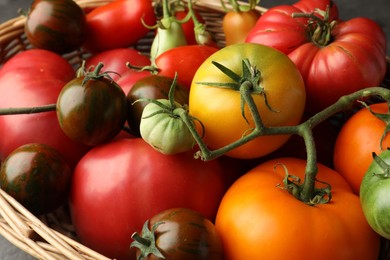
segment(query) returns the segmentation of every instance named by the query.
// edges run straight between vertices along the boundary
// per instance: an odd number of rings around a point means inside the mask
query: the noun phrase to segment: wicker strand
[[[43,223],[35,216],[27,210],[11,196],[1,189],[0,190],[0,201],[5,200],[16,210],[20,213],[20,216],[16,213],[12,211],[10,206],[8,204],[5,208],[10,210],[5,213],[12,214],[13,218],[21,220],[23,215],[24,219],[25,217],[24,223],[37,233],[39,236],[43,238],[49,243],[57,248],[59,252],[60,252],[69,259],[76,260],[82,260],[86,258],[80,257],[80,252],[74,249],[68,242],[64,240],[62,236],[58,236],[58,233],[48,227]],[[27,238],[23,241],[31,246],[35,246],[35,242],[27,236],[24,237]],[[17,228],[15,231],[20,233]],[[78,247],[83,249],[83,246]],[[45,256],[44,260],[45,258],[49,256]],[[34,244],[31,243],[34,242]]]

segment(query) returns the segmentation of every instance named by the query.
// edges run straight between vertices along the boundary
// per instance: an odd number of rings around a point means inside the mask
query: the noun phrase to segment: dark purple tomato
[[[17,200],[32,213],[38,215],[50,212],[56,209],[65,202],[69,194],[72,171],[68,165],[56,149],[44,144],[35,143],[32,143],[21,146],[8,155],[1,165],[0,178],[0,184],[1,188]]]
[[[75,2],[71,0],[35,0],[31,5],[25,24],[25,32],[29,41],[34,47],[53,51],[59,53],[66,53],[75,50],[83,44],[86,37],[86,17],[80,6]]]
[[[89,146],[94,146],[103,143],[112,139],[123,129],[127,116],[127,101],[125,93],[117,83],[103,74],[99,74],[100,69],[99,65],[94,72],[87,73],[86,76],[77,77],[66,84],[60,93],[57,100],[57,117],[60,125],[65,134],[71,139]]]
[[[149,220],[145,222],[141,235],[136,232],[132,235],[134,242],[130,245],[136,248],[137,259],[162,259],[179,260],[183,259],[190,260],[220,260],[224,259],[222,243],[213,223],[197,211],[186,208],[171,208],[158,213]]]
[[[136,101],[143,98],[150,99],[168,99],[168,94],[173,82],[173,78],[164,76],[156,75],[151,75],[142,78],[137,81],[130,90],[127,96],[129,102],[128,119],[127,119],[130,127],[134,135],[140,136],[139,126],[141,121],[142,113],[144,108],[149,102],[145,101],[141,101],[134,103]],[[177,84],[175,88],[174,98],[176,102],[182,105],[188,104],[189,90],[178,84]]]

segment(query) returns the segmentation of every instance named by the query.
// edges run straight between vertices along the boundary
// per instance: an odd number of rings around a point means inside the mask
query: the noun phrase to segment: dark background
[[[333,0],[338,5],[340,13],[340,18],[345,20],[359,16],[364,16],[372,19],[382,26],[387,36],[387,53],[390,57],[390,18],[389,14],[390,8],[390,0]],[[32,1],[26,0],[0,0],[0,23],[18,15],[18,9],[21,8],[26,11],[27,11]],[[19,250],[0,235],[0,259],[5,260],[20,260],[33,259],[32,257]],[[263,6],[268,8],[280,4],[291,4],[297,1],[295,0],[262,0],[260,4]]]

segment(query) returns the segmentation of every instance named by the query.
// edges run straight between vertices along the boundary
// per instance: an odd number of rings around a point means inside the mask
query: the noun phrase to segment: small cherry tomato
[[[245,40],[248,34],[256,24],[256,23],[260,16],[260,12],[254,9],[246,11],[230,11],[226,13],[223,19],[223,29],[226,43],[224,44],[227,46],[232,44],[245,42]]]
[[[85,76],[77,77],[66,84],[60,93],[57,100],[57,117],[60,125],[65,134],[71,139],[89,146],[94,146],[112,139],[122,130],[126,121],[127,113],[127,101],[126,96],[122,89],[112,80],[106,77],[106,74],[99,74],[101,66],[99,64],[94,71],[86,74]]]

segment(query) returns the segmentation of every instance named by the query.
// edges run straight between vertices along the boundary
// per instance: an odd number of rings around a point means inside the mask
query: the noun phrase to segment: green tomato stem
[[[32,107],[28,107],[8,108],[0,108],[0,115],[7,115],[26,114],[30,114],[46,112],[55,111],[56,109],[56,104],[51,104],[47,105]]]

